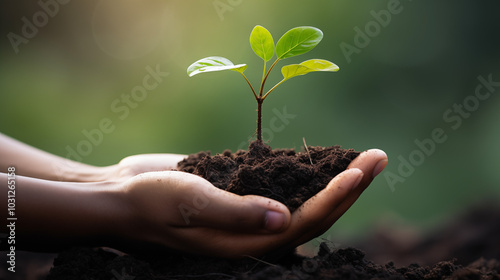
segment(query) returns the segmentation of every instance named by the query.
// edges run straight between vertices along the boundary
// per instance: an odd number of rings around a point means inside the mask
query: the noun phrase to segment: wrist
[[[114,182],[112,187],[100,193],[101,201],[106,204],[106,215],[99,217],[100,221],[97,227],[102,229],[96,237],[102,242],[99,245],[127,251],[131,249],[133,250],[137,249],[137,244],[142,244],[147,238],[143,234],[144,221],[134,204],[133,198],[130,191],[131,185],[135,184],[135,179],[124,181]]]
[[[101,244],[96,244],[94,245],[112,247],[114,244],[123,240],[130,231],[129,226],[132,221],[133,217],[130,205],[127,198],[127,194],[124,187],[124,182],[95,182],[97,189],[95,196],[95,200],[96,210],[94,214],[95,222],[92,226],[95,230],[90,234]]]
[[[58,182],[19,176],[16,180],[22,188],[16,189],[16,195],[23,198],[16,204],[16,216],[21,222],[16,228],[21,246],[30,250],[55,250],[69,246],[83,245],[94,246],[105,246],[113,236],[116,236],[126,223],[126,213],[124,209],[120,182],[98,182],[88,183]]]

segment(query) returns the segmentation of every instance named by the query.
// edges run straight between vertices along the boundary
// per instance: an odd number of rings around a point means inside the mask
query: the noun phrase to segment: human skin
[[[377,149],[365,151],[352,161],[347,170],[337,176],[321,191],[292,213],[281,203],[265,197],[251,195],[241,196],[218,189],[202,177],[174,170],[178,162],[186,156],[173,154],[152,154],[127,157],[114,166],[97,167],[71,161],[39,150],[0,134],[0,167],[2,171],[13,165],[16,169],[15,185],[16,189],[16,249],[56,251],[69,246],[81,245],[90,246],[109,246],[126,252],[139,250],[143,248],[162,248],[230,258],[238,258],[246,255],[257,256],[273,251],[293,248],[318,236],[330,228],[350,207],[387,163],[387,155],[382,151]],[[7,205],[8,175],[0,172],[0,199],[2,203],[0,219],[7,220]]]

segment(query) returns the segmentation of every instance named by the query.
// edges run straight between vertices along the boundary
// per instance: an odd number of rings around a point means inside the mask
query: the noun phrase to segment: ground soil
[[[150,279],[269,279],[275,280],[290,279],[337,279],[341,280],[350,279],[473,279],[496,280],[500,279],[500,262],[496,259],[488,259],[480,258],[466,266],[458,265],[455,260],[442,261],[430,266],[423,266],[414,263],[407,266],[398,267],[391,261],[384,264],[378,264],[366,259],[365,253],[355,248],[331,249],[328,243],[321,243],[318,254],[313,257],[305,257],[292,253],[288,254],[277,260],[255,259],[247,259],[236,261],[173,254],[140,256],[120,255],[102,249],[76,248],[62,253],[55,259],[53,268],[46,280],[97,279],[135,280]],[[498,235],[490,238],[498,238]]]
[[[333,241],[321,243],[317,254],[313,257],[304,257],[291,252],[278,259],[248,259],[233,261],[176,254],[150,255],[123,255],[109,250],[85,248],[76,248],[60,253],[54,261],[54,266],[46,280],[75,279],[138,280],[147,279],[292,279],[298,280],[315,279],[455,279],[500,280],[500,223],[500,208],[497,203],[488,204],[484,202],[466,210],[448,223],[424,235],[415,242],[415,235],[406,233],[396,237],[395,232],[401,233],[401,229],[386,226],[373,231],[360,242],[355,243],[357,247],[364,248],[368,253],[352,248],[333,249]],[[401,239],[406,239],[411,246],[402,244]],[[410,260],[409,264],[401,266],[396,264]],[[372,256],[381,262],[372,261]]]
[[[263,257],[259,259],[228,260],[195,256],[173,252],[142,255],[128,255],[105,249],[75,248],[59,253],[46,280],[73,279],[139,280],[144,279],[493,279],[500,280],[500,267],[499,228],[500,209],[488,207],[482,211],[471,211],[465,216],[413,244],[413,247],[406,246],[407,251],[401,255],[401,243],[387,239],[395,229],[388,228],[376,232],[357,244],[371,252],[367,256],[361,249],[349,248],[334,249],[333,243],[326,242],[320,243],[318,253],[313,257],[306,257],[290,251],[279,258]],[[240,194],[255,194],[264,195],[285,203],[292,211],[323,187],[337,174],[343,170],[359,153],[334,147],[308,147],[308,151],[298,152],[291,150],[272,150],[267,146],[252,142],[249,152],[241,151],[232,154],[228,151],[212,156],[207,151],[192,155],[178,166],[182,170],[203,176],[216,186]],[[423,264],[410,264],[399,266],[397,260],[404,258],[417,260]],[[377,256],[384,255],[383,264],[371,261],[368,256]],[[434,259],[438,252],[449,252]],[[454,259],[453,253],[460,255],[460,259]],[[457,238],[457,232],[466,232]]]

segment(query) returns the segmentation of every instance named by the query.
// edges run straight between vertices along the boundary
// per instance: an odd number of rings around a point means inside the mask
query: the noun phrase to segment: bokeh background
[[[297,26],[310,25],[323,29],[324,39],[315,49],[304,55],[281,62],[278,66],[314,58],[328,59],[339,65],[341,70],[336,73],[315,73],[292,79],[276,90],[264,104],[263,125],[269,129],[265,139],[274,148],[301,148],[303,136],[309,145],[337,145],[358,150],[380,148],[388,154],[390,161],[386,169],[328,234],[342,237],[363,234],[377,221],[386,217],[424,230],[437,226],[473,204],[500,195],[500,86],[493,87],[490,95],[482,101],[474,97],[480,76],[500,83],[500,45],[498,13],[500,5],[499,1],[405,1],[283,1],[216,0],[212,1],[124,0],[52,1],[3,1],[1,10],[0,71],[0,132],[62,157],[76,158],[69,151],[77,151],[81,162],[100,166],[113,164],[131,154],[167,152],[188,154],[207,149],[214,153],[245,147],[255,130],[255,102],[244,80],[234,72],[210,73],[189,78],[185,70],[194,60],[213,55],[225,56],[235,63],[248,63],[247,76],[255,83],[259,82],[263,63],[251,50],[247,37],[255,25],[264,25],[273,35],[276,42],[285,31]],[[415,141],[431,138],[434,129],[442,129],[447,139],[423,157]],[[113,129],[89,147],[81,143],[88,141],[84,133],[95,131],[103,119],[111,121]],[[135,92],[149,73],[148,68],[162,72],[155,87],[140,95]],[[401,163],[413,160],[412,171],[402,172]],[[270,76],[269,86],[281,79],[280,70]],[[466,100],[464,115],[453,111]],[[270,120],[277,119],[281,129],[271,129]],[[451,109],[447,119],[443,115]]]

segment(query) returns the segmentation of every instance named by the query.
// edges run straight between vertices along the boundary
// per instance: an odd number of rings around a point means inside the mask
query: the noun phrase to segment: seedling
[[[258,93],[255,90],[251,83],[243,73],[247,68],[247,64],[234,64],[227,58],[216,56],[212,56],[201,59],[195,62],[188,67],[187,72],[190,77],[200,73],[228,70],[236,71],[241,74],[248,84],[254,95],[257,105],[257,140],[262,142],[262,104],[269,94],[284,82],[294,77],[307,74],[308,73],[322,71],[335,72],[339,70],[338,66],[329,61],[321,59],[311,59],[298,64],[292,64],[283,66],[281,70],[283,79],[271,88],[264,95],[264,85],[271,71],[280,60],[300,55],[312,50],[323,39],[323,34],[321,30],[317,28],[307,26],[294,28],[286,32],[277,42],[276,49],[271,33],[261,25],[255,26],[250,35],[250,44],[252,49],[264,62],[262,79]],[[267,62],[271,60],[276,52],[276,58],[273,64],[267,70]]]

